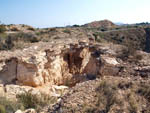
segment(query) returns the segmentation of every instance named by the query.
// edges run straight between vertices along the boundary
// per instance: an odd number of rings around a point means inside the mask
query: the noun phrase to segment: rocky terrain
[[[118,26],[109,21],[105,20],[103,21],[90,23],[83,26],[78,26],[59,28],[48,28],[42,29],[32,28],[31,26],[23,25],[4,25],[0,28],[5,27],[5,30],[1,30],[0,35],[0,103],[0,112],[17,113],[150,113],[150,84],[150,58],[149,49],[150,51],[149,43],[150,35],[149,26]]]
[[[108,20],[103,20],[101,21],[96,21],[89,23],[88,23],[84,25],[85,27],[94,28],[112,28],[118,26],[116,25],[115,24]]]

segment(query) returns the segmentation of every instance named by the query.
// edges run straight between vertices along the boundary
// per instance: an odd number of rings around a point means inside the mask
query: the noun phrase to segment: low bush
[[[96,103],[91,104],[87,103],[88,104],[83,105],[83,111],[86,113],[108,113],[113,105],[117,105],[121,106],[122,104],[120,100],[118,100],[117,95],[117,91],[118,89],[117,84],[109,82],[105,80],[102,80],[98,85],[96,89],[96,99],[95,97]]]
[[[20,94],[15,97],[17,97],[17,101],[12,101],[8,99],[5,97],[0,97],[0,113],[8,113],[12,112],[10,113],[17,111],[18,109],[23,110],[31,108],[37,109],[35,110],[40,111],[44,106],[52,104],[56,102],[56,98],[55,97],[51,97],[47,95],[43,94],[39,95],[34,94],[34,95],[30,93],[22,93],[24,94]]]
[[[64,33],[71,34],[71,31],[68,29],[63,30]]]
[[[112,105],[115,105],[113,104],[118,103],[118,101],[116,95],[117,85],[113,84],[110,83],[104,80],[105,81],[102,81],[99,85],[97,89],[98,102],[97,105],[101,106],[102,103],[104,107],[105,105],[105,110],[104,108],[105,113],[108,113]]]
[[[28,93],[22,93],[24,94],[17,95],[17,96],[19,103],[22,103],[25,109],[32,108],[36,109],[38,111],[43,107],[47,105],[52,104],[56,102],[56,98],[55,97],[51,97],[47,95],[43,94],[39,95]]]
[[[134,57],[134,58],[136,61],[137,62],[141,60],[142,60],[143,56],[139,54],[135,54]]]
[[[5,107],[2,105],[0,105],[0,113],[6,113]]]
[[[73,27],[80,27],[80,25],[75,25],[77,24],[73,25]]]
[[[129,106],[130,104],[129,109],[130,113],[137,113],[138,109],[138,105],[137,101],[135,97],[135,95],[132,91],[131,94],[130,92],[128,96]]]
[[[24,45],[28,43],[35,43],[40,41],[39,37],[34,34],[30,33],[23,33],[19,32],[21,33],[15,33],[10,35],[4,36],[6,37],[0,36],[0,50],[7,50],[18,49],[23,48]]]
[[[4,25],[0,25],[0,33],[4,33],[6,30],[5,26]]]
[[[150,85],[144,84],[140,86],[137,92],[141,95],[143,96],[148,100],[150,100]]]
[[[130,56],[134,56],[136,52],[136,50],[134,44],[131,42],[126,42],[125,46],[126,45],[125,49],[124,47],[120,53],[119,53],[117,57],[122,59],[123,60],[127,60]]]
[[[0,97],[0,112],[1,113],[1,112],[4,113],[8,112],[6,113],[14,112],[19,109],[24,110],[24,108],[22,104],[17,102],[18,101],[12,101],[8,99],[5,97]]]

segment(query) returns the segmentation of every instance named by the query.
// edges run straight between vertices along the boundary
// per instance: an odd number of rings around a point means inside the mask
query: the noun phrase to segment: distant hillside
[[[89,23],[88,23],[82,26],[94,28],[100,28],[98,27],[103,28],[109,28],[117,26],[112,22],[108,20],[104,20],[100,21],[96,21]]]

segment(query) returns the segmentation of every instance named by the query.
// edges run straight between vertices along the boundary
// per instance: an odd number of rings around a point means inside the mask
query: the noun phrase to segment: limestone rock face
[[[44,65],[47,61],[46,57],[46,53],[44,52],[38,52],[40,53],[33,55],[35,56],[28,57],[24,57],[20,60],[18,61],[17,70],[17,79],[20,84],[32,86],[40,86],[44,84],[43,72],[44,70]]]
[[[79,76],[84,74],[95,75],[97,74],[99,69],[98,70],[97,64],[98,60],[91,54],[92,52],[86,42],[82,43],[81,45],[80,41],[78,44],[74,43],[72,44],[68,43],[68,45],[61,44],[55,45],[47,43],[43,43],[23,50],[24,51],[16,51],[17,55],[10,52],[3,54],[3,56],[0,60],[1,61],[0,66],[0,83],[5,84],[16,84],[35,87],[42,86],[48,83],[49,84],[54,85],[52,84],[58,85],[65,84],[66,80],[74,78],[75,82]]]
[[[145,68],[139,69],[134,69],[132,65],[130,66],[121,62],[115,57],[117,53],[118,46],[105,44],[97,45],[90,45],[88,41],[84,40],[80,40],[79,42],[73,41],[75,42],[65,40],[67,42],[49,42],[33,44],[32,46],[23,50],[17,50],[13,52],[0,52],[1,55],[0,60],[0,84],[8,85],[11,84],[25,86],[38,87],[42,87],[48,84],[49,86],[56,85],[64,85],[68,84],[75,85],[76,83],[90,79],[90,80],[94,79],[98,76],[103,75],[113,75],[111,76],[120,75],[134,75],[139,73],[142,77],[148,75],[149,69]],[[146,67],[146,60],[142,61]],[[149,58],[149,55],[144,55]]]

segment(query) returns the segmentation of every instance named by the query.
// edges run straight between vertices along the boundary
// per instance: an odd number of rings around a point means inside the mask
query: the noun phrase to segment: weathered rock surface
[[[134,75],[139,73],[139,72],[143,73],[143,71],[147,73],[149,69],[139,66],[143,69],[134,69],[135,65],[128,64],[121,62],[116,57],[117,52],[119,47],[118,45],[107,44],[95,45],[97,44],[89,45],[87,40],[83,40],[74,40],[74,44],[73,42],[67,39],[65,43],[60,41],[53,43],[54,42],[44,43],[39,43],[32,46],[23,50],[17,50],[13,52],[1,52],[0,63],[0,83],[5,85],[10,84],[23,85],[27,86],[36,87],[42,86],[48,84],[51,86],[54,85],[67,85],[69,80],[69,85],[74,85],[75,83],[83,81],[87,79],[93,79],[100,75],[125,75],[123,74]],[[144,57],[142,63],[146,63],[147,58],[144,61]],[[144,56],[149,57],[149,54]],[[132,71],[126,71],[130,69]]]
[[[88,48],[82,47],[70,48],[68,49],[67,45],[61,44],[57,44],[59,45],[53,47],[53,44],[49,44],[47,43],[45,48],[45,43],[41,44],[39,45],[41,46],[34,46],[28,49],[24,49],[23,51],[15,51],[16,54],[15,54],[11,52],[6,53],[2,53],[1,61],[0,66],[1,64],[1,69],[0,73],[1,83],[4,84],[14,83],[22,85],[33,86],[33,87],[42,86],[42,85],[47,83],[56,84],[63,84],[66,76],[70,76],[73,74],[78,73],[82,73],[87,64],[90,57],[90,52]],[[69,47],[71,45],[69,44],[68,44]],[[76,55],[77,56],[72,56],[72,55]],[[77,64],[76,60],[77,61],[79,62]],[[80,65],[79,67],[77,66]],[[70,66],[70,71],[69,69]]]
[[[24,111],[18,110],[14,113],[37,113],[35,109],[28,109]]]
[[[11,84],[13,85],[9,85],[3,86],[5,85],[0,84],[0,98],[1,96],[3,97],[7,97],[7,99],[14,100],[18,99],[16,97],[16,96],[24,93],[28,93],[27,92],[32,94],[35,95],[40,95],[45,94],[53,97],[57,97],[55,98],[59,97],[64,94],[67,93],[69,88],[67,86],[63,86],[49,85],[48,84],[41,87],[35,88],[28,86],[23,86],[15,85]]]
[[[88,45],[88,40],[80,40],[79,42],[74,40],[74,44],[66,41],[65,45],[63,42],[52,43],[54,42],[48,43],[40,43],[23,50],[24,51],[17,50],[13,53],[14,52],[1,52],[2,56],[0,58],[0,79],[0,83],[3,84],[14,84],[30,86],[35,87],[42,86],[45,84],[50,83],[51,85],[56,84],[56,85],[65,84],[66,80],[72,79],[73,77],[73,83],[75,83],[81,74],[82,75],[86,74],[89,75],[97,75],[99,72],[99,60],[96,59],[93,54],[94,53],[92,49]],[[90,67],[93,66],[93,68]]]
[[[16,95],[22,93],[29,92],[39,95],[43,93],[51,96],[58,97],[58,104],[51,108],[43,108],[44,113],[49,111],[47,110],[54,111],[58,108],[60,111],[60,105],[62,106],[74,108],[80,111],[84,102],[91,103],[95,102],[95,87],[99,82],[97,78],[101,78],[109,76],[113,76],[115,81],[115,77],[121,77],[118,79],[122,79],[125,77],[131,81],[132,76],[135,80],[137,76],[139,78],[137,79],[142,81],[142,77],[147,79],[150,75],[150,66],[149,68],[150,62],[146,59],[150,59],[150,54],[143,52],[143,53],[139,51],[139,54],[144,54],[142,59],[136,63],[131,63],[117,58],[117,53],[122,46],[116,45],[110,44],[112,43],[106,44],[101,44],[91,43],[87,40],[74,40],[73,44],[72,41],[68,40],[64,43],[64,41],[59,40],[58,42],[38,43],[30,47],[23,50],[17,50],[13,52],[8,51],[8,52],[4,51],[0,52],[1,55],[0,60],[0,96],[5,96],[11,99],[16,99]],[[67,97],[59,98],[66,93]],[[27,112],[17,111],[19,113],[25,113]],[[70,90],[72,86],[74,90]],[[67,108],[63,112],[67,111]],[[62,102],[67,104],[60,103]],[[66,87],[69,86],[70,88]]]

